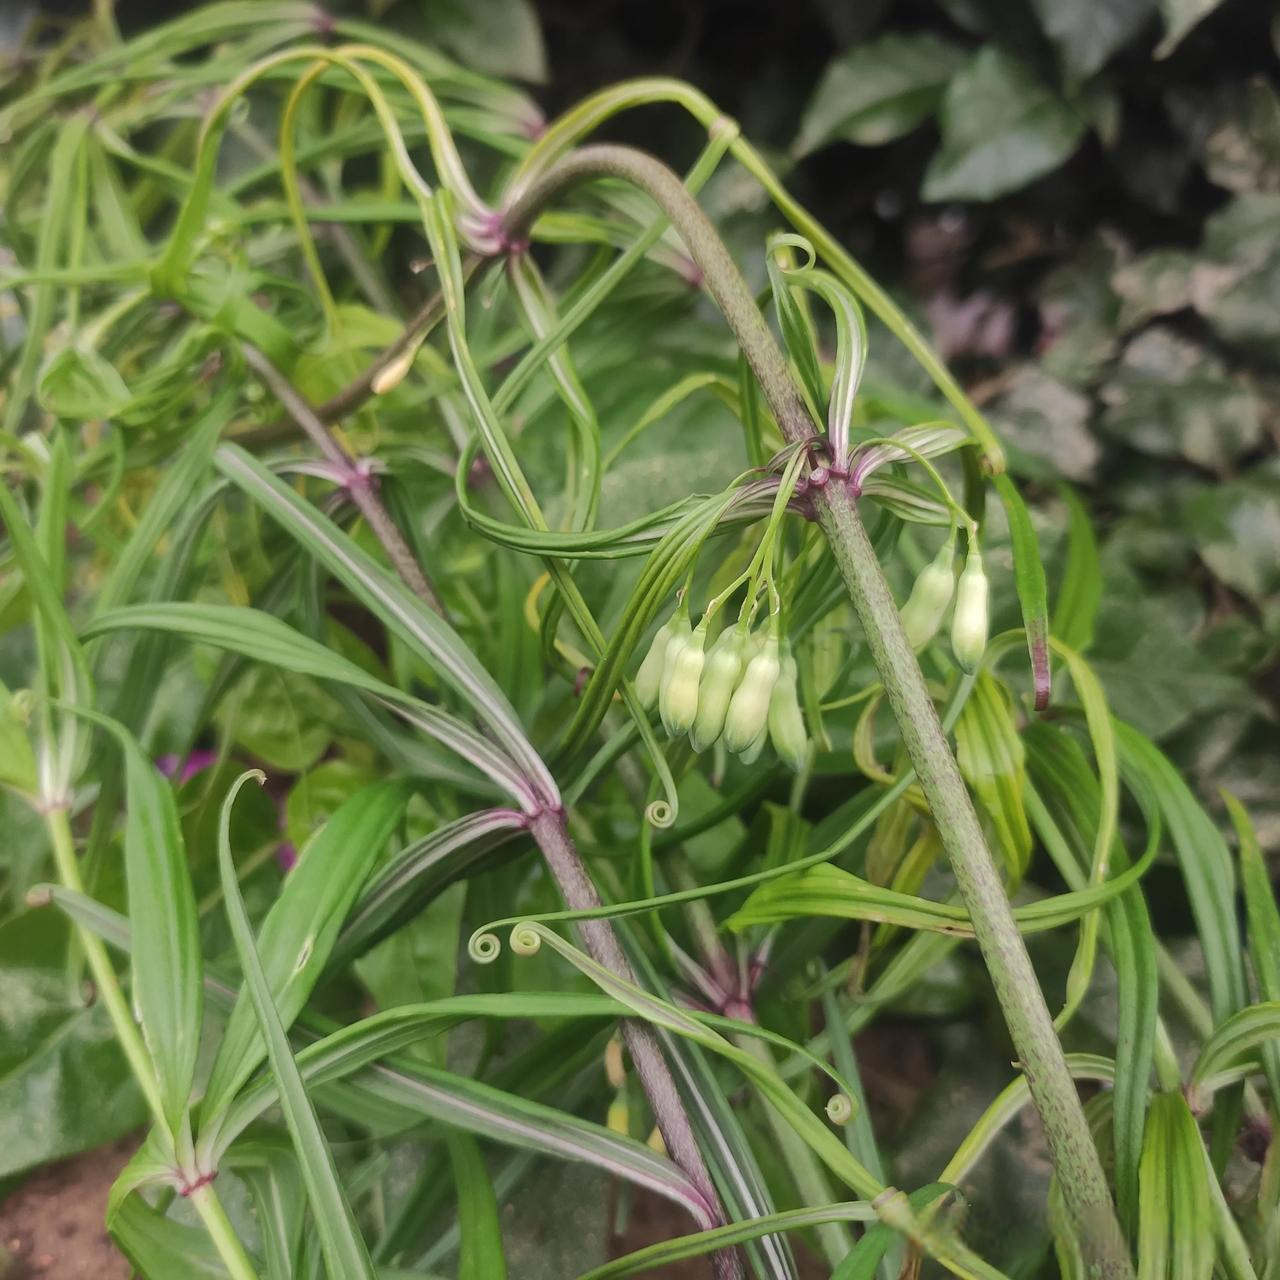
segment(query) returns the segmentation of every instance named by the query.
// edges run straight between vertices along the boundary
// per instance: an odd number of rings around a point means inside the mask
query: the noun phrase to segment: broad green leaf
[[[84,990],[69,981],[65,962],[71,933],[62,917],[43,908],[20,912],[0,922],[0,1178],[7,1178],[43,1164],[108,1143],[139,1126],[146,1110],[102,1001],[86,1002]]]
[[[470,1135],[451,1131],[447,1139],[457,1194],[461,1241],[457,1274],[458,1280],[506,1280],[507,1270],[496,1198],[478,1144]]]
[[[331,949],[350,910],[403,813],[410,792],[407,783],[385,782],[361,790],[339,807],[328,822],[299,853],[298,863],[285,879],[279,896],[260,927],[255,947],[277,1019],[286,1030],[301,1011],[327,963]],[[213,1125],[267,1052],[258,1028],[247,979],[221,1040],[201,1106],[202,1125]]]
[[[37,784],[35,759],[24,723],[24,715],[14,703],[12,693],[0,681],[0,784],[28,796],[36,796]]]
[[[1262,437],[1261,404],[1250,386],[1213,354],[1167,327],[1153,327],[1144,331],[1126,346],[1119,367],[1100,391],[1105,408],[1099,424],[1107,434],[1131,448],[1163,458],[1182,458],[1217,473],[1228,470],[1235,460],[1252,449]]]
[[[1084,79],[1101,69],[1108,59],[1137,34],[1155,14],[1157,0],[1074,0],[1070,3],[1059,3],[1054,0],[1032,0],[1032,6],[1046,34],[1055,45],[1066,70],[1074,79]]]
[[[950,81],[940,109],[942,144],[926,171],[921,195],[928,201],[990,200],[1024,186],[1059,166],[1075,151],[1086,129],[1078,112],[1043,86],[1023,63],[991,44],[980,50]]]
[[[964,60],[964,49],[927,32],[915,34],[889,33],[871,42],[854,46],[829,64],[806,108],[794,149],[801,156],[839,139],[867,147],[890,142],[917,127],[936,109],[948,81]]]
[[[479,5],[460,0],[422,0],[429,40],[455,55],[466,66],[497,76],[505,76],[536,83],[545,81],[547,72],[546,56],[536,8],[527,0],[491,0]]]
[[[967,782],[974,790],[995,831],[1009,884],[1019,884],[1026,871],[1031,851],[1031,835],[1023,805],[1022,790],[1025,779],[1025,757],[1007,692],[986,672],[980,674],[956,725],[957,761]]]
[[[1156,58],[1166,57],[1174,51],[1190,31],[1221,4],[1223,0],[1160,0],[1160,10],[1164,21],[1165,35],[1156,50]]]
[[[56,416],[79,421],[99,421],[112,418],[130,402],[131,394],[119,372],[101,355],[93,349],[69,346],[61,349],[46,363],[41,374],[38,390],[39,401],[42,407]]]
[[[174,1134],[179,1133],[191,1094],[202,1026],[203,967],[195,899],[172,786],[142,751],[133,735],[116,721],[78,707],[77,713],[110,732],[119,743],[125,762],[126,813],[124,835],[125,868],[129,919],[139,941],[134,953],[133,993],[146,1045],[156,1070],[164,1112]]]
[[[1262,611],[1273,607],[1280,595],[1280,572],[1274,550],[1280,543],[1280,469],[1273,464],[1264,463],[1236,479],[1207,487],[1191,498],[1184,509],[1186,529],[1202,559],[1221,582],[1243,595]]]
[[[1140,1172],[1141,1194],[1137,1240],[1138,1280],[1210,1280],[1214,1271],[1215,1250],[1208,1181],[1209,1175],[1199,1130],[1183,1096],[1178,1092],[1157,1094],[1151,1104]]]
[[[238,789],[255,774],[244,774],[225,799],[219,842],[219,864],[225,905],[255,1015],[264,1039],[272,1073],[279,1084],[281,1108],[295,1148],[326,1264],[331,1275],[358,1280],[374,1280],[374,1268],[347,1199],[310,1098],[298,1069],[272,998],[270,986],[255,946],[252,928],[243,904],[229,840],[230,814]]]
[[[1259,993],[1264,1001],[1280,1002],[1280,910],[1277,906],[1276,895],[1249,815],[1235,797],[1224,792],[1223,797],[1237,833],[1242,886],[1248,926],[1247,934],[1250,958]],[[1273,1100],[1280,1097],[1280,1043],[1264,1047],[1263,1062]]]

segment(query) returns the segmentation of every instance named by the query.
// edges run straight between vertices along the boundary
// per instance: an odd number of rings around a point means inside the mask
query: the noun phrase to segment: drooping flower
[[[949,538],[933,560],[919,574],[907,601],[901,610],[901,618],[908,641],[915,652],[921,650],[934,636],[942,623],[955,586],[954,568],[955,538]]]
[[[659,693],[659,708],[664,727],[672,738],[686,733],[692,725],[697,712],[699,686],[705,661],[705,628],[701,626],[690,633],[686,619],[683,628],[676,630],[668,641]]]
[[[965,565],[958,582],[956,604],[952,625],[951,642],[953,654],[958,664],[967,672],[973,672],[981,661],[987,643],[989,622],[989,590],[980,552],[975,541],[971,539]]]
[[[770,701],[781,669],[779,640],[770,635],[761,651],[749,661],[740,684],[733,695],[725,719],[723,736],[726,747],[732,752],[745,754],[755,748],[751,758],[755,758],[767,732]]]
[[[794,771],[799,772],[804,766],[808,752],[808,740],[803,716],[799,702],[797,679],[797,663],[788,651],[782,658],[780,672],[770,699],[768,717],[769,737],[778,756]]]
[[[743,670],[743,653],[747,637],[740,627],[735,626],[723,632],[708,654],[699,689],[697,712],[690,733],[690,741],[695,751],[701,751],[712,745],[721,735],[729,705]]]

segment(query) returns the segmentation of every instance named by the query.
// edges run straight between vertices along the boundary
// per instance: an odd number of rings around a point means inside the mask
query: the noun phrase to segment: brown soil
[[[134,1136],[104,1148],[59,1162],[33,1175],[0,1204],[0,1279],[8,1280],[128,1280],[132,1270],[110,1241],[103,1224],[109,1187],[139,1143]]]

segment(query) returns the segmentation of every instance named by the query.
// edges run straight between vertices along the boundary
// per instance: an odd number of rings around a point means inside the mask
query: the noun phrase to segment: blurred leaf
[[[466,66],[497,76],[507,76],[536,83],[544,82],[547,73],[546,58],[540,26],[535,8],[526,0],[486,0],[482,3],[472,3],[467,0],[421,0],[430,39],[457,57]]]
[[[1280,545],[1280,470],[1272,461],[1229,483],[1205,487],[1182,508],[1187,530],[1198,552],[1217,578],[1260,608],[1275,604],[1280,588],[1280,564],[1275,551]]]
[[[995,427],[1017,461],[1019,474],[1049,481],[1063,478],[1083,483],[1093,478],[1101,452],[1100,444],[1089,428],[1092,407],[1087,397],[1050,375],[1041,363],[1024,363],[1009,369],[1001,392],[988,411]]]
[[[1157,58],[1167,57],[1181,42],[1190,31],[1221,4],[1223,0],[1160,0],[1160,10],[1165,24],[1165,35],[1154,53]]]
[[[1156,249],[1120,267],[1112,277],[1112,286],[1122,302],[1118,323],[1121,329],[1129,330],[1144,324],[1153,317],[1167,315],[1191,306],[1192,274],[1196,259],[1193,255],[1179,249]]]
[[[270,768],[292,773],[307,770],[325,752],[342,720],[342,710],[336,701],[305,676],[257,665],[250,666],[222,701],[214,717],[225,733],[249,755]]]
[[[905,35],[892,33],[870,42],[854,46],[829,64],[806,108],[793,150],[802,156],[834,141],[842,140],[865,146],[885,144],[917,127],[936,109],[946,84],[966,57],[963,48],[927,33]]]
[[[1130,447],[1160,457],[1181,457],[1219,473],[1261,440],[1262,429],[1257,398],[1247,385],[1231,374],[1221,360],[1167,328],[1155,327],[1145,331],[1128,344],[1116,373],[1102,388],[1101,397],[1106,408],[1100,423],[1109,434]]]
[[[324,761],[299,777],[290,790],[285,802],[285,834],[296,850],[301,851],[316,833],[325,825],[342,804],[358,792],[376,781],[374,770],[345,759],[337,758]]]
[[[37,793],[36,764],[25,726],[21,721],[10,691],[0,681],[0,786],[7,786],[33,798]]]
[[[1100,70],[1110,57],[1139,32],[1156,11],[1156,0],[1032,0],[1032,6],[1046,34],[1056,44],[1065,69],[1076,79],[1083,79]]]
[[[921,196],[928,201],[989,200],[1022,187],[1056,168],[1073,153],[1086,130],[1078,112],[1039,83],[1024,64],[990,44],[979,51],[953,78],[945,94],[940,113],[943,143],[926,170]]]
[[[1216,184],[1234,192],[1280,192],[1280,93],[1260,75],[1245,82],[1234,82],[1220,87],[1212,109],[1211,126],[1199,147],[1207,176]]]
[[[23,911],[0,922],[0,1179],[114,1140],[143,1123],[146,1107],[115,1037],[105,1005],[84,999],[88,993],[69,976],[66,959],[71,930],[60,915],[43,908]]]
[[[1191,638],[1177,629],[1166,605],[1158,598],[1120,599],[1107,595],[1108,607],[1100,613],[1098,635],[1089,661],[1105,687],[1109,702],[1117,716],[1130,720],[1145,736],[1162,741],[1200,712],[1239,701],[1243,687],[1237,679],[1208,665]]]
[[[1280,312],[1274,302],[1280,283],[1280,244],[1273,232],[1280,215],[1280,194],[1243,194],[1206,220],[1202,262],[1193,270],[1191,283],[1192,303],[1223,339],[1272,353],[1280,339]]]
[[[95,350],[69,345],[57,352],[42,369],[37,395],[41,406],[54,415],[68,419],[96,421],[113,417],[130,402],[131,394],[119,372]]]
[[[1092,239],[1068,261],[1050,272],[1038,290],[1043,328],[1040,363],[1046,373],[1074,388],[1093,383],[1118,349],[1119,301],[1111,287],[1115,272],[1125,259],[1124,247],[1115,236],[1099,235]]]

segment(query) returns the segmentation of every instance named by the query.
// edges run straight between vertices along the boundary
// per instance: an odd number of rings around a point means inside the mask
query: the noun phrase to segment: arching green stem
[[[855,502],[842,482],[835,477],[810,489],[818,522],[827,538],[858,615],[906,747],[949,856],[1009,1030],[1047,1136],[1053,1165],[1086,1263],[1092,1276],[1129,1277],[1132,1267],[1101,1164],[1058,1037],[979,821]],[[641,188],[656,202],[681,236],[745,355],[787,442],[802,446],[816,431],[789,367],[735,262],[707,217],[671,170],[654,158],[623,146],[597,145],[570,152],[547,167],[520,193],[505,214],[508,235],[520,233],[544,206],[569,187],[594,178],[619,178]]]

